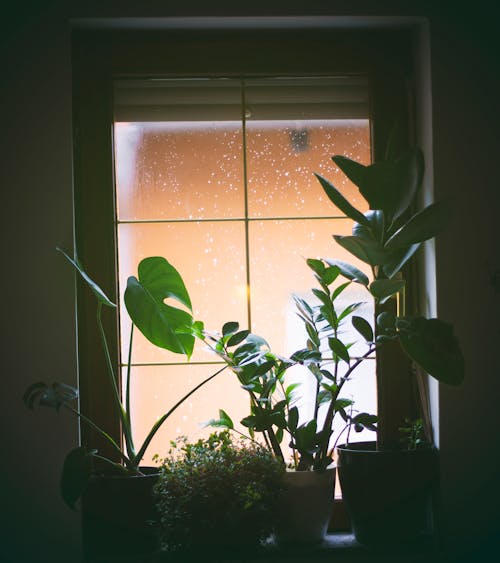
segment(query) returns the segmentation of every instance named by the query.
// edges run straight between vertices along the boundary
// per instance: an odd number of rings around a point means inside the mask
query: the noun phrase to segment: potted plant
[[[73,509],[82,495],[84,551],[87,559],[109,561],[112,557],[142,555],[156,547],[156,533],[147,521],[155,519],[156,514],[151,492],[158,475],[158,470],[140,467],[143,457],[152,439],[165,421],[190,395],[218,374],[213,374],[195,387],[158,419],[140,446],[136,448],[132,434],[130,399],[131,358],[130,353],[126,373],[125,398],[122,402],[117,382],[118,378],[111,360],[110,352],[102,321],[102,310],[117,307],[84,270],[78,259],[73,260],[63,252],[95,296],[97,305],[97,325],[103,349],[108,378],[103,384],[110,385],[113,391],[114,406],[120,414],[122,441],[117,441],[78,408],[78,388],[56,382],[50,385],[37,381],[27,388],[23,400],[31,410],[36,406],[54,408],[58,413],[61,409],[70,411],[107,442],[116,456],[112,459],[104,456],[94,449],[90,450],[82,445],[69,452],[64,462],[61,479],[61,492],[66,503]],[[138,277],[132,276],[128,279],[124,301],[132,322],[130,341],[131,348],[134,328],[138,328],[150,342],[159,347],[190,357],[195,339],[188,329],[193,323],[190,298],[180,275],[171,264],[161,257],[149,257],[141,261],[138,267]],[[164,302],[168,297],[182,304],[187,310],[178,308]]]
[[[277,536],[280,541],[294,541],[311,542],[321,540],[326,533],[333,505],[335,476],[332,455],[339,437],[353,424],[358,431],[364,428],[375,429],[376,417],[367,413],[354,412],[352,399],[341,396],[343,387],[361,362],[372,355],[376,344],[371,344],[363,357],[351,361],[348,348],[351,344],[341,341],[342,326],[352,317],[355,326],[364,333],[368,323],[361,318],[353,315],[360,303],[351,304],[340,309],[338,303],[339,297],[352,281],[334,285],[342,270],[337,266],[325,266],[320,260],[307,260],[320,287],[313,290],[317,302],[313,304],[295,296],[297,311],[304,324],[308,336],[306,347],[285,358],[273,353],[264,339],[239,328],[238,323],[232,322],[224,324],[221,333],[208,333],[201,324],[197,326],[196,336],[202,339],[226,364],[237,377],[241,386],[249,395],[251,410],[250,415],[242,419],[241,423],[253,437],[260,433],[264,442],[277,459],[288,464],[289,470],[285,475],[285,490],[281,520],[277,528]],[[305,366],[314,377],[315,384],[313,413],[300,416],[297,400],[300,395],[300,383],[287,383],[286,373],[295,365]],[[211,425],[234,429],[233,421],[227,413],[221,410],[218,419],[210,421]],[[334,441],[332,436],[334,419],[337,415],[343,419],[344,427]],[[286,448],[290,448],[290,459],[286,459]]]
[[[423,155],[419,149],[413,148],[395,157],[366,166],[342,156],[334,156],[333,161],[359,189],[361,195],[368,203],[370,210],[364,213],[353,207],[329,181],[316,175],[330,200],[353,221],[352,236],[333,235],[337,243],[371,268],[371,279],[352,266],[337,260],[324,260],[325,265],[338,267],[345,278],[363,286],[374,301],[375,311],[374,328],[367,327],[365,336],[368,346],[377,349],[377,380],[381,385],[387,377],[404,377],[409,366],[400,359],[406,357],[440,382],[452,385],[459,385],[464,377],[464,360],[451,325],[439,319],[405,315],[404,310],[397,312],[394,297],[408,285],[399,273],[424,241],[431,239],[446,226],[450,212],[447,202],[434,203],[415,213],[412,207],[422,181],[424,166]],[[345,502],[350,513],[356,538],[365,544],[399,540],[411,541],[428,530],[429,504],[437,483],[437,451],[421,440],[410,442],[413,447],[400,447],[401,427],[404,436],[412,435],[402,420],[387,424],[383,417],[378,422],[377,443],[347,444],[339,447],[339,474]],[[400,367],[400,372],[391,374],[385,369],[384,352],[388,347],[396,361],[392,364]]]
[[[190,444],[185,437],[172,442],[172,448],[162,462],[160,476],[155,487],[155,496],[159,513],[161,546],[164,551],[176,552],[181,556],[198,556],[205,559],[212,553],[219,555],[235,548],[256,549],[273,532],[281,489],[284,466],[267,448],[249,439],[234,440],[228,429],[213,433],[207,438]]]

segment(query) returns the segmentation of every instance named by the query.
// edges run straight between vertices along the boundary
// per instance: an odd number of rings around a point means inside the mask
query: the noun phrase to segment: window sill
[[[335,532],[327,535],[323,542],[312,545],[278,545],[271,542],[263,548],[253,550],[248,548],[236,549],[218,550],[211,553],[205,551],[201,554],[191,554],[183,557],[178,553],[164,553],[151,559],[149,563],[188,563],[194,561],[204,561],[214,563],[271,563],[277,561],[289,561],[299,563],[310,563],[314,561],[330,560],[334,558],[337,563],[402,563],[438,563],[439,560],[435,540],[431,537],[425,537],[416,544],[404,545],[393,544],[379,547],[366,547],[358,543],[352,534],[347,532]]]

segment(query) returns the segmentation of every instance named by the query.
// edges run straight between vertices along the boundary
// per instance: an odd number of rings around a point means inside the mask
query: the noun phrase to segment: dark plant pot
[[[158,478],[157,468],[141,468],[144,476],[95,475],[91,477],[82,498],[82,525],[84,558],[89,563],[119,560],[129,561],[140,561],[142,557],[152,554],[158,548],[157,529],[156,523],[158,518],[152,489]]]
[[[388,543],[410,543],[428,538],[433,532],[433,508],[436,498],[439,476],[437,449],[431,447],[410,451],[376,451],[376,442],[360,442],[337,447],[338,455],[338,469],[343,498],[348,510],[356,540],[366,545],[378,545]]]
[[[276,530],[276,540],[280,543],[314,543],[323,540],[326,534],[332,511],[334,499],[335,475],[335,468],[330,468],[323,472],[305,471],[288,471],[284,477],[284,490],[281,501],[281,508],[279,516],[279,523]]]

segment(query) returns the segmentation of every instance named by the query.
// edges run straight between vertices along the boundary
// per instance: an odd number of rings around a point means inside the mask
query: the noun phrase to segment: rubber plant
[[[61,479],[61,492],[66,503],[72,508],[80,497],[92,472],[93,464],[97,461],[111,471],[122,474],[141,475],[140,464],[151,441],[159,429],[176,409],[198,389],[217,375],[221,369],[207,378],[191,390],[157,420],[140,446],[136,448],[133,438],[130,402],[131,355],[134,328],[138,329],[154,345],[179,354],[184,354],[189,359],[193,351],[194,337],[191,331],[192,320],[190,298],[180,274],[167,260],[161,257],[149,257],[142,260],[138,267],[138,276],[129,276],[124,296],[124,302],[131,321],[128,363],[126,373],[125,398],[122,400],[117,383],[118,379],[111,358],[110,351],[102,320],[103,311],[116,309],[116,304],[111,301],[100,287],[90,278],[77,258],[73,259],[58,249],[74,267],[95,296],[97,308],[97,325],[107,370],[108,381],[104,384],[111,386],[113,399],[119,413],[123,441],[117,441],[78,408],[78,388],[59,382],[51,383],[37,382],[30,385],[24,393],[23,400],[27,407],[33,410],[35,406],[54,408],[58,412],[62,409],[68,410],[80,419],[81,423],[91,428],[108,443],[119,461],[102,456],[97,450],[79,446],[69,452],[64,461]],[[164,302],[167,298],[183,305],[185,310]]]
[[[365,214],[352,205],[331,182],[320,175],[316,175],[324,191],[333,204],[354,222],[351,235],[334,235],[335,241],[355,257],[368,265],[371,271],[371,279],[354,266],[338,260],[327,259],[322,261],[325,266],[338,268],[345,278],[364,287],[374,301],[375,318],[373,327],[364,325],[361,331],[368,343],[376,349],[388,345],[399,344],[398,348],[426,372],[440,382],[451,385],[458,385],[463,381],[465,370],[463,355],[451,325],[441,319],[407,315],[396,310],[393,297],[403,290],[407,284],[401,273],[403,267],[415,254],[424,241],[432,239],[447,226],[450,216],[450,205],[446,200],[433,203],[416,212],[413,211],[417,195],[421,187],[424,170],[424,159],[420,148],[412,148],[395,156],[395,151],[389,147],[387,159],[366,166],[341,155],[332,156],[332,160],[351,181],[358,187],[360,194],[368,203],[369,209]],[[380,448],[398,436],[398,428],[385,428],[379,419],[378,440]],[[356,329],[361,328],[360,321],[354,316],[353,323]],[[378,381],[385,376],[378,369]]]

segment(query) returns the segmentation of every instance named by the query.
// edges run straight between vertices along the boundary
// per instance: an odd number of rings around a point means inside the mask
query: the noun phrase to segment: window
[[[296,314],[292,292],[311,301],[314,279],[304,259],[333,256],[353,261],[332,239],[332,232],[350,232],[351,224],[326,198],[312,171],[338,179],[352,203],[359,208],[359,193],[334,167],[329,157],[334,153],[346,154],[367,164],[371,157],[368,86],[365,76],[326,77],[117,80],[114,86],[115,123],[114,127],[117,213],[117,237],[120,298],[129,275],[134,275],[141,257],[162,254],[182,272],[193,300],[196,318],[204,320],[207,330],[219,330],[225,321],[235,321],[265,338],[277,354],[290,355],[305,345],[306,334]],[[189,389],[216,370],[215,356],[199,345],[189,365],[182,357],[154,348],[140,334],[134,339],[132,386],[134,433],[140,442],[160,415]],[[200,429],[200,423],[215,417],[221,407],[237,421],[248,415],[248,399],[231,373],[224,373],[180,407],[160,431],[147,452],[146,463],[176,436],[186,435],[193,439],[209,431]],[[356,396],[356,408],[376,413],[375,367],[372,360],[346,387],[345,394]],[[301,395],[306,395],[299,406],[305,421],[311,416],[314,381],[307,369],[297,365],[290,373],[290,380],[301,382]],[[129,319],[121,304],[121,357],[127,359]],[[353,284],[342,296],[347,303],[365,300]],[[367,430],[352,437],[358,440],[373,438]],[[368,305],[361,312],[371,321],[374,312]]]
[[[401,31],[245,30],[237,33],[206,30],[176,32],[94,32],[82,30],[74,33],[75,175],[76,239],[80,258],[91,273],[117,301],[124,280],[140,256],[158,253],[170,259],[185,277],[200,317],[214,330],[222,320],[238,320],[269,339],[276,352],[292,352],[273,335],[267,314],[269,294],[266,267],[284,255],[281,246],[275,246],[277,257],[270,260],[259,257],[259,249],[299,233],[299,226],[309,233],[325,233],[325,250],[315,243],[298,251],[289,264],[299,267],[303,256],[335,254],[331,233],[341,230],[330,221],[344,222],[329,203],[326,216],[322,206],[305,211],[277,191],[271,206],[267,187],[259,171],[266,170],[268,184],[299,185],[299,179],[284,176],[304,166],[333,178],[333,168],[325,170],[331,155],[350,146],[348,133],[358,127],[361,160],[381,155],[394,119],[408,127],[407,81],[411,58],[411,38]],[[83,290],[79,295],[79,359],[82,408],[117,436],[119,418],[109,412],[107,390],[100,386],[102,365],[98,339],[94,333],[94,306]],[[365,77],[370,92],[369,104],[360,115],[352,106],[347,113],[330,114],[322,109],[314,116],[306,100],[314,94],[320,96],[350,82],[356,86],[354,78]],[[228,309],[210,314],[204,295],[188,268],[200,266],[211,282],[222,286],[230,276],[241,294],[222,300]],[[191,210],[172,201],[160,211],[151,194],[163,198],[161,174],[170,174],[168,182],[189,187]],[[179,102],[153,103],[161,90],[161,99],[187,84],[193,103],[187,108],[182,129],[169,116],[169,110],[180,116]],[[231,197],[194,198],[196,173],[207,185],[231,187]],[[165,158],[165,142],[186,160],[198,154],[189,171],[178,162],[165,162],[165,166],[153,167],[155,158]],[[316,135],[334,135],[337,146],[327,147],[310,161],[307,147],[324,144]],[[128,330],[111,319],[106,331],[114,337],[115,363],[120,363],[119,334]],[[154,231],[170,242],[168,250],[151,243],[135,247],[135,241]],[[133,355],[137,364],[172,364],[172,358],[144,356],[139,347]],[[197,237],[203,258],[184,261],[191,251],[179,244]],[[127,199],[124,194],[137,189],[136,174],[152,187],[143,197]],[[189,371],[192,378],[206,368],[207,357],[200,351]],[[207,142],[210,147],[210,158],[216,159],[219,150],[228,156],[215,169],[205,166]],[[303,283],[293,280],[292,291],[309,290],[313,278],[307,271]],[[304,89],[311,88],[306,95],[297,95],[288,108],[279,98]],[[86,444],[104,448],[88,430],[81,428]],[[199,419],[211,418],[221,404],[214,400]],[[263,102],[272,90],[277,103],[270,114]],[[286,148],[275,160],[289,163],[269,166],[261,161]],[[362,120],[340,128],[335,120],[348,117]],[[138,387],[164,376],[137,376]],[[213,252],[230,243],[224,260]],[[321,191],[312,175],[306,189]],[[289,320],[293,315],[285,302],[282,315]],[[183,370],[186,366],[162,366],[162,370]],[[154,365],[142,365],[139,370],[157,371]],[[132,159],[140,157],[143,167],[138,170]],[[283,270],[283,265],[270,274],[277,277]],[[259,262],[265,266],[260,271],[251,269]],[[194,147],[186,155],[182,143]],[[303,163],[292,168],[289,159]],[[224,208],[213,203],[224,199]],[[308,194],[307,201],[319,201]],[[250,301],[246,288],[250,280]],[[200,114],[200,98],[205,106]],[[186,100],[184,93],[176,99]]]

